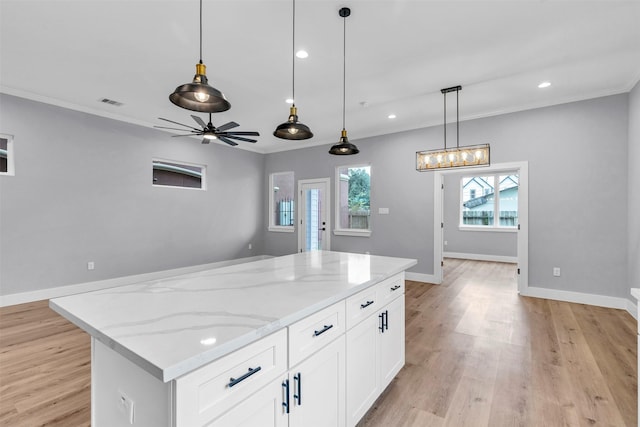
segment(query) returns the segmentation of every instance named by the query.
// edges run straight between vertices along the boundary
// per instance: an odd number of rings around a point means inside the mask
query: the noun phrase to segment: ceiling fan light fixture
[[[298,121],[297,110],[294,104],[290,108],[290,114],[288,120],[277,127],[273,134],[277,137],[282,139],[299,140],[310,139],[313,135],[309,127]]]
[[[208,84],[208,79],[206,75],[206,67],[202,61],[202,0],[200,0],[200,60],[196,67],[196,73],[191,83],[184,84],[177,87],[173,93],[169,96],[170,101],[179,107],[193,111],[213,113],[226,111],[230,109],[231,105],[222,92]]]
[[[359,153],[359,149],[353,144],[348,141],[347,132],[344,128],[341,133],[341,136],[338,143],[334,144],[329,151],[330,154],[335,155],[353,155]]]
[[[290,113],[287,121],[277,126],[273,134],[277,138],[289,140],[303,140],[312,138],[313,134],[309,127],[298,121],[297,109],[294,102],[295,98],[295,24],[295,0],[292,0],[292,54],[292,92]]]

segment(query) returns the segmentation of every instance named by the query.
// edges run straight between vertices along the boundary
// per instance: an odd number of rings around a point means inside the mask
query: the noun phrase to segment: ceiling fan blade
[[[190,116],[204,129],[208,128],[207,127],[207,125],[200,117],[193,115]]]
[[[233,141],[230,140],[223,136],[218,136],[218,139],[232,146],[237,146],[238,144]]]
[[[185,129],[173,128],[169,127],[157,126],[153,126],[154,128],[163,129],[173,130],[180,131],[186,131]],[[196,130],[192,131],[195,132],[195,131]]]
[[[203,138],[202,143],[203,144],[209,144],[211,140],[212,139],[207,138]]]
[[[192,136],[196,136],[201,135],[201,133],[197,133],[193,132],[195,133],[185,134],[175,135],[171,135],[171,137],[177,137]]]
[[[235,139],[237,140],[247,142],[256,143],[257,141],[253,139],[249,139],[237,136],[231,135],[227,135],[224,137],[229,138]]]
[[[232,121],[225,124],[224,124],[217,128],[216,127],[217,131],[222,132],[239,126],[239,124],[235,122]]]
[[[235,131],[231,132],[226,132],[222,134],[226,134],[228,136],[235,135],[254,136],[259,136],[261,135],[257,132],[253,131]]]
[[[168,119],[162,118],[158,118],[161,120],[176,124],[182,126],[186,127],[190,129],[199,130],[199,129],[194,127],[177,122]]]

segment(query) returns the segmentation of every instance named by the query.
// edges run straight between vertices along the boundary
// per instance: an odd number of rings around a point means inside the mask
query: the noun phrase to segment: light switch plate
[[[380,214],[386,215],[389,214],[389,208],[379,208],[378,211],[379,215]]]

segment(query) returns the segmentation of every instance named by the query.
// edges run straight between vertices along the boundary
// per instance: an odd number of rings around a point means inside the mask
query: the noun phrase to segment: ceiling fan
[[[259,133],[254,131],[227,131],[240,125],[232,121],[218,127],[213,126],[211,119],[211,113],[209,113],[209,122],[205,123],[199,116],[191,115],[194,120],[201,128],[191,126],[163,118],[158,119],[179,125],[189,129],[189,133],[178,135],[172,135],[172,137],[192,136],[203,135],[202,144],[208,144],[212,140],[217,139],[232,146],[239,145],[231,139],[247,142],[254,143],[258,142],[254,139],[245,138],[242,136],[259,136]],[[186,131],[185,129],[160,126],[154,126],[155,128],[182,131]]]

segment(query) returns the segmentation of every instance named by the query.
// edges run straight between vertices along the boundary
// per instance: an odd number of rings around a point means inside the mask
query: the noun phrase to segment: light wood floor
[[[636,322],[627,312],[516,296],[513,265],[448,259],[445,263],[445,282],[438,286],[408,281],[406,300],[407,333],[406,365],[358,427],[433,426],[588,426],[592,425],[637,426],[637,363]],[[90,345],[88,336],[49,309],[46,301],[0,309],[0,426],[24,427],[47,426],[90,426]]]
[[[407,281],[406,308],[406,365],[358,427],[389,426],[606,426],[637,426],[637,328],[635,320],[626,311],[517,296],[515,268],[512,264],[478,262],[447,259],[445,263],[445,280],[441,286]]]

